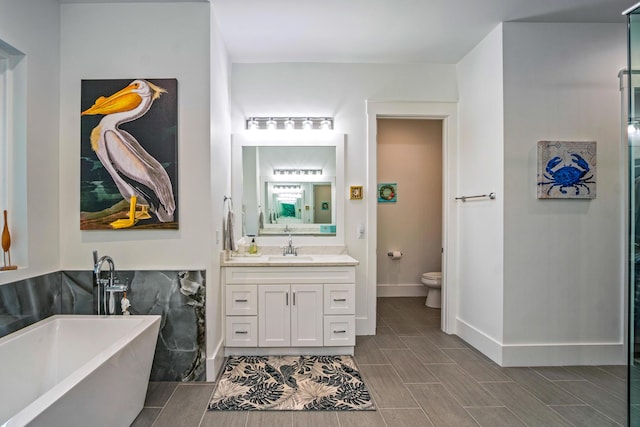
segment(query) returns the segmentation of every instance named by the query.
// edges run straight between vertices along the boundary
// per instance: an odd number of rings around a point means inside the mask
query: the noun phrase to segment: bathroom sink
[[[295,256],[291,255],[285,256],[281,255],[278,255],[274,256],[268,256],[267,260],[270,262],[309,262],[313,261],[313,257],[311,256]]]

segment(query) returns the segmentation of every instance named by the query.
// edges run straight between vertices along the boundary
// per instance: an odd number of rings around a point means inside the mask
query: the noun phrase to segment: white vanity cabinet
[[[323,346],[323,286],[318,284],[286,285],[275,284],[271,285],[258,285],[258,346],[263,347],[287,347],[291,346],[318,347]]]
[[[245,266],[222,267],[225,299],[225,355],[314,354],[352,354],[355,343],[355,266]]]

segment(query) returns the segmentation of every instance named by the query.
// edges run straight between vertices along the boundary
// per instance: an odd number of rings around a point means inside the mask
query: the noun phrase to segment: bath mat
[[[254,410],[316,410],[320,411],[375,410],[371,396],[362,379],[351,356],[231,356],[227,360],[209,406],[209,410],[233,410],[237,411]]]

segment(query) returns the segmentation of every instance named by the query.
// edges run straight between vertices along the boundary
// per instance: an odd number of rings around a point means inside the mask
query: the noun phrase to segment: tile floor
[[[176,383],[150,382],[145,408],[131,426],[138,427],[204,427],[208,426],[241,427],[259,426],[288,427],[326,427],[479,426],[566,426],[626,426],[626,366],[545,367],[539,368],[501,368],[455,336],[449,336],[439,331],[440,311],[424,307],[424,298],[378,298],[378,335],[357,337],[356,360],[379,410],[358,412],[212,412],[205,409],[215,386],[210,383]]]

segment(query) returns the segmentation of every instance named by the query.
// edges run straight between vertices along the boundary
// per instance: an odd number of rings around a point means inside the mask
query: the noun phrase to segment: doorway
[[[375,335],[376,324],[377,270],[377,253],[386,249],[377,247],[377,189],[378,179],[376,166],[378,161],[377,141],[378,137],[377,120],[381,118],[390,118],[433,119],[442,121],[442,163],[443,167],[442,200],[442,296],[441,329],[448,334],[456,333],[457,299],[456,267],[457,261],[453,244],[457,239],[457,214],[454,191],[457,187],[455,161],[457,157],[457,104],[446,102],[400,102],[366,101],[367,125],[367,195],[366,199],[367,209],[367,226],[368,234],[366,256],[366,307],[357,318],[357,335]]]
[[[390,186],[396,189],[393,200],[387,201],[379,196],[377,211],[377,297],[414,297],[427,295],[427,289],[422,283],[422,274],[428,272],[442,272],[442,174],[443,170],[442,141],[442,119],[378,118],[377,123],[378,134],[377,143],[378,158],[377,169],[379,194],[381,187]],[[387,256],[394,251],[401,252],[401,257]]]
[[[317,184],[313,186],[314,206],[314,223],[319,224],[329,224],[332,222],[331,209],[331,184]]]

